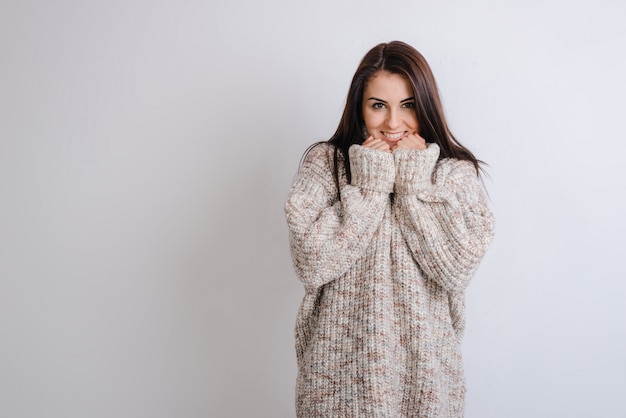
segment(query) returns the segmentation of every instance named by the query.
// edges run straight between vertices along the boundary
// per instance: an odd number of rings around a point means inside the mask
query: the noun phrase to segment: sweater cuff
[[[389,193],[393,192],[395,175],[394,158],[391,153],[367,148],[360,145],[352,145],[349,149],[351,176],[351,184],[359,188],[369,190],[380,192]]]
[[[412,149],[408,150],[404,149],[397,149],[393,151],[395,162],[396,175],[395,180],[395,192],[399,194],[415,194],[419,191],[432,187],[432,174],[439,157],[440,149],[438,145],[434,143],[429,143],[427,148],[423,150],[418,150]]]

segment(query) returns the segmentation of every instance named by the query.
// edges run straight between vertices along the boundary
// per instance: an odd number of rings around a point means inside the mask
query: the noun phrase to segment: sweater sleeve
[[[469,162],[452,159],[444,159],[438,162],[439,148],[436,144],[430,144],[426,150],[394,150],[396,170],[395,199],[394,212],[399,221],[403,235],[415,259],[427,279],[433,280],[449,292],[455,293],[465,289],[478,266],[492,239],[494,228],[494,218],[488,207],[486,197],[473,165]]]
[[[365,148],[354,144],[349,150],[352,178],[352,183],[341,187],[341,202],[337,198],[337,189],[333,173],[333,148],[325,143],[313,148],[306,157],[297,175],[286,202],[285,209],[289,233],[292,258],[296,273],[308,291],[312,291],[344,274],[358,258],[362,256],[381,221],[389,201],[389,195],[393,190],[395,172],[392,154]]]

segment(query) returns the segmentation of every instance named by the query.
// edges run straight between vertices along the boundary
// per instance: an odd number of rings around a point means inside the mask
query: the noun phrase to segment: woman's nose
[[[396,111],[392,110],[390,110],[387,117],[387,123],[389,130],[393,130],[399,127],[400,123],[398,115]]]

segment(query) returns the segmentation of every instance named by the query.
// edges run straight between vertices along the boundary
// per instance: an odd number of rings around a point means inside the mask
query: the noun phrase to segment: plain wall
[[[626,2],[605,0],[489,1],[238,1],[61,1],[2,0],[0,14],[0,416],[7,418],[64,417],[293,417],[296,364],[292,329],[303,291],[292,270],[283,205],[303,151],[313,142],[329,138],[338,123],[352,74],[365,52],[379,42],[400,39],[412,44],[427,57],[437,77],[451,127],[458,138],[488,164],[486,183],[497,220],[496,238],[468,290],[467,331],[463,346],[468,386],[467,418],[626,417],[624,406],[626,359],[625,247],[626,221],[623,114],[626,109],[626,44]]]

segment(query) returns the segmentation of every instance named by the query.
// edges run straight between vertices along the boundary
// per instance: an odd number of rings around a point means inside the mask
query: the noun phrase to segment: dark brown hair
[[[475,166],[478,175],[481,162],[466,148],[458,142],[451,132],[446,122],[442,105],[434,76],[426,60],[414,47],[400,41],[378,44],[365,55],[354,74],[347,97],[346,104],[336,132],[327,142],[335,146],[334,169],[335,178],[338,185],[338,153],[342,153],[348,182],[351,178],[348,150],[352,144],[362,144],[365,139],[363,133],[365,124],[362,109],[363,94],[367,82],[375,74],[381,71],[400,75],[408,80],[415,98],[415,110],[419,126],[419,134],[429,143],[436,143],[440,148],[439,159],[450,158],[469,161]]]

